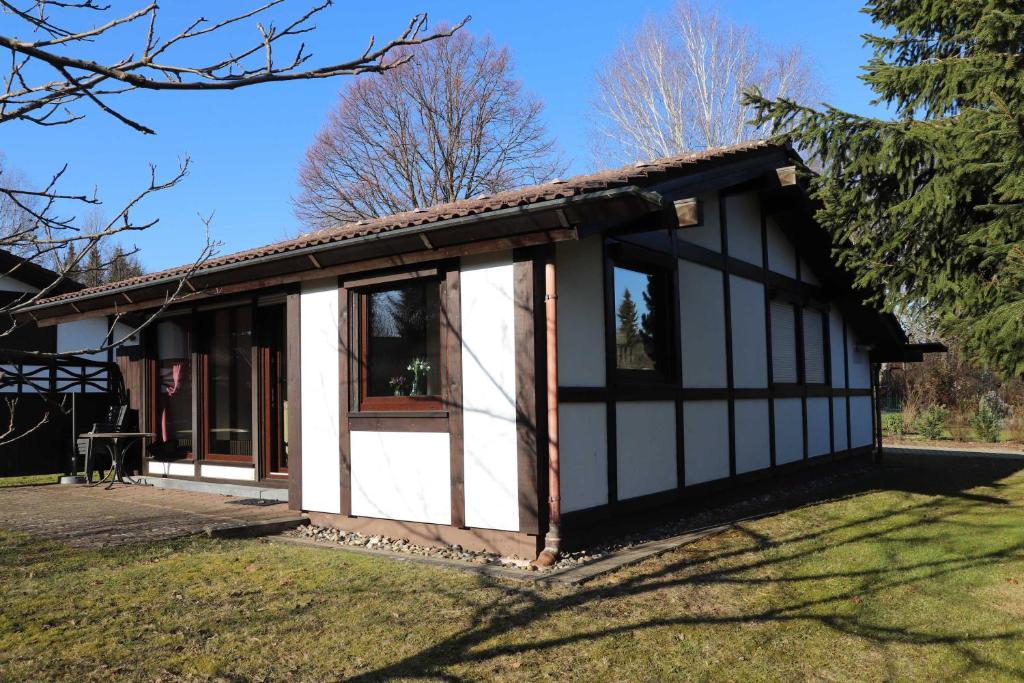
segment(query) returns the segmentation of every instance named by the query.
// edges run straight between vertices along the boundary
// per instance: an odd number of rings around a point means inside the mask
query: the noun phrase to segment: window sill
[[[437,410],[429,409],[427,410],[374,410],[352,411],[348,413],[349,417],[362,418],[397,418],[420,417],[445,418],[449,417],[449,412],[446,410]]]

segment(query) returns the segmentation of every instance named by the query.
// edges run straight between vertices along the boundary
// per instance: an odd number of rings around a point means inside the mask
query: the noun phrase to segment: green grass
[[[34,485],[55,484],[61,475],[59,474],[41,474],[37,475],[31,475],[12,477],[0,477],[0,488],[6,487]]]
[[[242,540],[193,539],[99,550],[82,550],[0,531],[0,678],[11,680],[319,680],[356,679],[785,680],[1019,680],[1024,673],[1024,463],[986,459],[897,457],[883,469],[845,480],[804,507],[740,525],[736,529],[575,588],[546,588],[344,553]]]

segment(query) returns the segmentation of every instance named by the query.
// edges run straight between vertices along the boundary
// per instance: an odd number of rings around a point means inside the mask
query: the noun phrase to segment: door
[[[288,409],[285,308],[282,304],[259,307],[259,329],[261,370],[260,374],[261,416],[263,438],[262,442],[261,473],[264,478],[279,478],[288,476]]]

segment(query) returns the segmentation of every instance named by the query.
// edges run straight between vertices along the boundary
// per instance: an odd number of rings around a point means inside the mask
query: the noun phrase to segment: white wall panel
[[[339,330],[337,281],[331,280],[303,283],[300,299],[300,363],[302,447],[302,505],[305,510],[340,514],[339,406]]]
[[[867,396],[856,396],[850,398],[850,412],[852,448],[871,445],[873,440],[872,399]]]
[[[849,447],[847,437],[847,414],[846,401],[845,397],[832,398],[832,415],[834,423],[834,429],[835,449],[837,452],[845,450]]]
[[[832,384],[833,388],[846,388],[844,357],[843,332],[842,316],[834,306],[830,311],[829,322],[829,331],[831,364]]]
[[[675,488],[677,484],[675,412],[675,402],[617,402],[616,407],[616,441],[617,489],[619,501],[626,499]]]
[[[678,236],[683,240],[717,252],[721,252],[721,235],[719,217],[718,197],[717,193],[708,193],[699,197],[702,206],[703,216],[703,225],[695,227],[680,228],[677,232]]]
[[[767,400],[737,400],[735,404],[736,472],[741,473],[754,471],[770,467],[770,439],[769,406]]]
[[[683,410],[684,420],[683,424],[684,436],[685,475],[684,479],[686,486],[729,477],[729,442],[728,409],[726,401],[686,401]]]
[[[148,475],[157,476],[175,476],[194,477],[194,464],[191,462],[174,462],[148,461],[146,470]]]
[[[724,284],[720,271],[686,261],[679,262],[680,310],[682,353],[682,379],[684,387],[723,387],[727,385],[725,339]]]
[[[558,326],[559,382],[560,386],[583,386],[596,387],[605,385],[603,260],[601,238],[596,236],[579,242],[560,242],[556,248],[558,298],[557,303]]]
[[[57,352],[69,352],[101,346],[106,340],[109,328],[106,317],[96,317],[57,324]],[[100,360],[106,360],[106,350],[98,353],[87,354],[83,357]]]
[[[796,254],[794,248],[774,218],[768,217],[766,221],[766,232],[769,269],[792,278],[796,278]]]
[[[742,388],[760,388],[767,387],[767,353],[764,296],[764,285],[731,274],[730,283],[734,386]]]
[[[868,351],[864,348],[857,349],[858,343],[850,330],[848,330],[848,342],[847,346],[849,357],[849,386],[852,388],[866,389],[871,387],[871,366]]]
[[[829,405],[830,399],[825,397],[807,398],[807,424],[808,456],[813,457],[828,454],[830,450],[830,426]]]
[[[439,524],[451,524],[450,438],[448,433],[396,432],[368,432],[354,431],[350,434],[352,483],[351,495],[352,515]],[[306,467],[304,446],[303,451],[303,472],[305,481]]]
[[[23,282],[13,277],[5,275],[0,275],[0,291],[7,292],[30,293],[39,291],[39,288],[33,286]]]
[[[819,279],[811,269],[809,265],[802,259],[800,259],[800,280],[811,285],[820,286],[821,284]]]
[[[607,410],[605,404],[561,403],[559,407],[559,435],[560,493],[563,512],[589,508],[608,503],[607,452]]]
[[[470,527],[512,530],[519,529],[515,367],[514,290],[513,266],[509,255],[499,259],[490,256],[485,260],[463,260],[461,275],[464,467],[465,524]]]
[[[801,399],[775,399],[774,406],[776,464],[783,464],[803,459],[803,427]]]
[[[203,463],[200,468],[201,476],[207,478],[212,478],[236,480],[251,481],[255,481],[255,469],[250,467],[239,467],[207,464]]]
[[[763,265],[763,256],[761,234],[761,222],[760,203],[756,193],[752,192],[728,196],[725,201],[729,256],[760,266]]]

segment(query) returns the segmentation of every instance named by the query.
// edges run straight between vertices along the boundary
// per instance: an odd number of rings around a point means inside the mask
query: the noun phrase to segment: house
[[[767,474],[781,476],[812,463],[871,453],[878,445],[872,366],[885,360],[912,360],[928,349],[910,345],[895,318],[865,306],[847,274],[830,261],[830,245],[795,177],[795,156],[786,148],[755,141],[357,223],[210,260],[189,278],[185,294],[148,327],[124,377],[146,429],[157,433],[156,457],[145,465],[153,481],[227,483],[279,491],[320,525],[531,556],[586,527],[646,506],[665,504]],[[181,268],[48,298],[31,311],[43,325],[95,320],[117,313],[146,315],[162,304],[189,269]]]
[[[71,411],[73,401],[79,424],[89,425],[108,407],[111,393],[117,393],[120,375],[115,368],[112,350],[102,350],[67,358],[55,358],[37,355],[92,350],[104,346],[110,323],[105,318],[85,319],[41,326],[29,317],[14,325],[9,313],[11,307],[28,302],[45,290],[54,295],[68,295],[84,289],[80,283],[38,263],[0,249],[0,330],[0,417],[1,433],[11,431],[0,436],[0,476],[61,472],[68,468],[74,426]],[[126,335],[131,329],[120,325],[117,330]],[[47,422],[39,424],[45,415]]]

